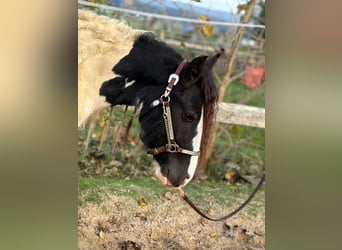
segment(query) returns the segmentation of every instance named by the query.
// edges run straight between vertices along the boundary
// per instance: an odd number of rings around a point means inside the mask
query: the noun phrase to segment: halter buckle
[[[168,81],[169,84],[172,80],[173,78],[174,80],[173,86],[174,84],[174,86],[178,83],[179,79],[179,75],[175,73],[171,74],[170,75]]]

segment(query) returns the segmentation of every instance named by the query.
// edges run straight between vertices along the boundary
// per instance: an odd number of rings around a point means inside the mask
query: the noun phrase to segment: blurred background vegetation
[[[94,114],[87,123],[84,129],[79,129],[78,158],[79,173],[84,176],[93,175],[124,177],[153,176],[152,158],[147,152],[139,138],[139,125],[137,119],[134,119],[128,136],[125,141],[126,128],[133,114],[133,110],[129,108],[125,114],[125,107],[118,106],[112,109],[106,109]],[[226,52],[226,56],[219,60],[213,71],[216,83],[220,84],[223,80],[226,73],[227,56],[236,30],[236,26],[223,26],[204,24],[189,23],[109,10],[105,8],[87,7],[79,4],[79,8],[90,9],[98,13],[120,20],[135,29],[147,30],[153,32],[156,37],[166,42],[187,59],[200,55],[211,55],[223,48]],[[265,169],[265,129],[217,123],[215,128],[216,138],[212,153],[209,157],[206,167],[206,178],[215,181],[227,181],[227,183],[240,183],[247,180],[238,176],[252,176],[259,177]],[[247,64],[253,67],[264,67],[264,59],[265,37],[264,29],[246,28],[239,46],[233,69],[230,73],[231,80],[225,90],[223,101],[230,103],[239,103],[259,107],[265,107],[265,97],[263,79],[257,86],[251,87],[246,82],[245,78]],[[166,16],[175,15],[193,19],[223,21],[238,23],[244,11],[245,1],[234,1],[237,8],[211,12],[210,8],[201,7],[201,1],[196,5],[188,4],[189,8],[176,1],[145,1],[141,0],[119,1],[88,1],[110,6],[111,5],[125,9],[136,10],[161,14]],[[256,1],[250,22],[254,24],[264,24],[265,12],[265,1]],[[168,8],[167,2],[173,2],[177,5]]]

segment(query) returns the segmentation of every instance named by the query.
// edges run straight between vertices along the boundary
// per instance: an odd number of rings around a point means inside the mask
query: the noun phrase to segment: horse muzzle
[[[163,175],[163,174],[161,171],[161,167],[159,166],[158,165],[155,169],[155,175],[162,183],[163,184],[168,186],[177,187],[183,187],[190,182],[191,179],[189,178],[173,178],[171,177],[169,178]]]

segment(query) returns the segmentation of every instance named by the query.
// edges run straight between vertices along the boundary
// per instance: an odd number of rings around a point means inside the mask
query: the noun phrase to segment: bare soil
[[[146,201],[131,197],[105,193],[105,200],[99,204],[88,203],[79,208],[78,217],[79,217],[78,232],[79,249],[236,249],[265,249],[265,212],[264,197],[262,201],[253,200],[248,206],[253,207],[253,214],[246,208],[232,218],[222,222],[210,222],[200,217],[175,193],[167,193]],[[223,205],[207,203],[207,213],[213,217],[226,214],[243,202],[242,197],[234,206],[230,207]]]

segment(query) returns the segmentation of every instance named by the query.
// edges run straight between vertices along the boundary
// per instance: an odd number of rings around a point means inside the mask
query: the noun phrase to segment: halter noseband
[[[176,142],[174,136],[172,121],[171,111],[170,106],[170,94],[174,86],[178,83],[179,79],[179,75],[181,71],[186,63],[186,60],[183,60],[179,65],[176,70],[176,72],[170,75],[168,80],[168,84],[164,92],[159,99],[152,102],[152,106],[154,107],[160,104],[164,105],[163,106],[163,113],[164,123],[166,131],[167,137],[167,145],[156,148],[153,148],[147,151],[149,154],[156,155],[164,152],[175,153],[181,153],[193,156],[198,156],[200,153],[200,151],[194,151],[186,149],[181,148]]]

